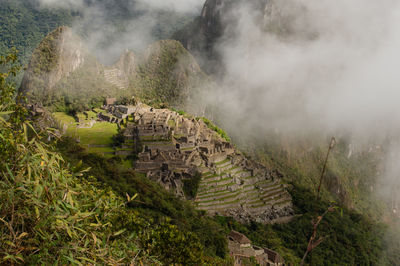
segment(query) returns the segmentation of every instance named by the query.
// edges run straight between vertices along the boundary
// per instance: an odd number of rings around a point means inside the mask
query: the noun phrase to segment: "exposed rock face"
[[[238,19],[239,14],[236,12],[245,4],[253,10],[252,14],[254,15],[255,24],[263,28],[267,29],[274,19],[278,14],[276,11],[275,0],[257,0],[253,1],[227,0],[206,0],[200,16],[191,24],[181,31],[176,33],[174,37],[178,40],[193,54],[204,60],[201,65],[207,73],[213,73],[221,68],[220,62],[221,58],[218,49],[218,42],[222,39],[226,41],[234,37],[235,34],[234,29]],[[214,67],[208,67],[211,63]]]
[[[60,27],[46,37],[33,53],[32,58],[26,71],[22,82],[20,90],[28,95],[28,97],[33,97],[38,96],[51,90],[61,79],[69,76],[74,71],[83,65],[85,61],[86,53],[83,44],[76,35],[74,35],[71,29],[67,27]]]
[[[198,209],[206,211],[210,214],[217,214],[231,216],[241,221],[248,222],[252,220],[265,223],[274,221],[293,214],[291,198],[280,178],[280,174],[270,170],[256,162],[246,158],[227,141],[205,124],[202,119],[182,115],[166,109],[156,109],[140,104],[135,107],[126,107],[132,110],[133,121],[129,122],[124,133],[126,140],[138,154],[135,169],[140,172],[146,173],[149,178],[161,184],[168,190],[181,197],[185,197],[183,186],[184,180],[192,179],[198,174],[202,175],[197,196],[195,198],[195,203]]]

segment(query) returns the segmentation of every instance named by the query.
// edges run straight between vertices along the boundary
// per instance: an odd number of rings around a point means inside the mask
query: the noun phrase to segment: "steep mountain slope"
[[[32,101],[47,106],[55,107],[59,110],[75,110],[81,111],[85,108],[100,107],[106,97],[116,97],[120,99],[137,95],[145,101],[154,105],[167,104],[181,109],[194,92],[209,81],[198,65],[196,61],[180,43],[170,40],[159,41],[151,45],[143,53],[137,56],[131,51],[124,52],[116,63],[110,66],[105,66],[99,63],[94,56],[89,53],[82,40],[67,27],[60,27],[47,36],[35,50],[23,79],[20,90]]]
[[[148,103],[154,105],[165,104],[177,107],[183,107],[195,90],[205,85],[208,81],[207,77],[203,72],[194,58],[179,42],[171,40],[164,40],[155,43],[149,46],[141,57],[139,62],[138,71],[138,79],[133,79],[133,85],[135,88],[138,96]]]
[[[46,37],[35,50],[23,79],[20,91],[27,95],[32,101],[41,101],[44,105],[48,104],[45,97],[49,98],[53,94],[53,90],[55,86],[60,80],[69,76],[74,71],[83,65],[87,60],[87,52],[84,50],[82,42],[72,32],[68,27],[60,27]]]

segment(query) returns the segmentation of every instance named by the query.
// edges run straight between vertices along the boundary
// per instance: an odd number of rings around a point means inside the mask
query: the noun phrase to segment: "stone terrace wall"
[[[144,105],[139,105],[133,110],[133,122],[129,122],[125,131],[126,142],[133,143],[139,158],[135,164],[135,169],[146,174],[151,179],[161,184],[168,190],[181,197],[185,197],[183,190],[183,179],[193,178],[196,173],[200,173],[202,177],[197,195],[194,202],[198,209],[207,211],[207,213],[231,216],[241,221],[247,222],[251,220],[267,223],[293,216],[292,199],[278,175],[261,165],[244,157],[241,153],[212,130],[200,119],[182,116],[175,112],[165,109],[154,109]]]

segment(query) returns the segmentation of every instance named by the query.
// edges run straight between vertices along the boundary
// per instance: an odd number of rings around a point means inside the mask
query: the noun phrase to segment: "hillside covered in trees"
[[[38,6],[37,1],[0,0],[0,56],[0,89],[0,264],[11,265],[64,264],[84,265],[233,265],[235,259],[228,234],[233,230],[243,233],[257,247],[267,248],[279,253],[288,265],[396,265],[400,263],[400,249],[396,195],[388,193],[386,202],[375,192],[382,186],[383,164],[390,142],[379,145],[372,142],[365,147],[357,147],[345,133],[331,139],[325,134],[306,134],[294,125],[296,135],[283,134],[269,116],[262,117],[245,103],[262,92],[263,86],[246,78],[252,75],[239,64],[226,65],[227,51],[222,42],[236,38],[231,26],[237,26],[232,17],[239,1],[207,0],[200,17],[163,9],[148,11],[127,0],[110,1],[106,0],[83,1],[87,7],[95,7],[110,11],[100,25],[109,25],[101,42],[90,43],[94,25],[87,25],[85,10]],[[257,0],[256,22],[265,22],[262,33],[277,34],[279,40],[287,38],[293,29],[284,24],[268,24],[269,15],[276,14],[270,1]],[[134,39],[124,39],[138,20],[150,14],[158,17],[143,48],[125,46]],[[243,215],[250,207],[267,214],[262,217],[256,213],[253,220]],[[251,58],[251,53],[241,51],[228,59],[233,59]],[[255,257],[249,256],[241,261],[242,265],[258,265]],[[244,86],[238,105],[234,100],[233,90]],[[108,49],[119,40],[126,41],[110,53]],[[255,103],[265,107],[270,102],[260,97]],[[287,213],[279,212],[279,203],[288,204]],[[223,76],[224,72],[233,70],[236,76]],[[256,87],[255,91],[245,90],[248,83]],[[228,85],[229,89],[220,94],[220,87]],[[20,57],[13,53],[11,47],[17,47]],[[179,41],[165,39],[172,35]],[[278,115],[274,121],[285,118]]]

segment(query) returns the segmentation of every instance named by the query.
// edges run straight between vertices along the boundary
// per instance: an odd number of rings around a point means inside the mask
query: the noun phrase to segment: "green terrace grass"
[[[261,195],[260,199],[261,198],[264,199],[271,198],[278,195],[282,195],[284,193],[282,193],[283,191],[281,190],[279,191],[277,191],[273,193]]]
[[[198,201],[198,203],[207,203],[216,201],[217,202],[225,201],[225,200],[237,197],[240,193],[231,193],[233,194],[224,197],[218,198],[215,197],[215,200],[214,198],[212,199],[202,201]]]
[[[205,187],[199,188],[199,192],[201,192],[199,193],[207,191],[211,193],[212,192],[220,192],[215,190],[218,189],[223,188],[227,188],[226,187],[236,184],[234,182],[230,182],[232,183],[219,185],[217,186]]]
[[[225,159],[225,160],[218,162],[215,163],[215,165],[221,165],[225,163],[230,161],[230,159]]]
[[[104,111],[104,110],[99,108],[94,108],[93,111],[99,113],[105,112]]]
[[[85,115],[82,113],[78,113],[76,116],[78,117],[79,121],[83,121],[86,120],[86,115]]]
[[[203,182],[201,183],[207,183],[206,180],[220,176],[217,174],[213,174],[205,177],[203,177]]]
[[[57,113],[53,113],[54,118],[59,122],[64,123],[62,124],[67,124],[67,125],[76,123],[75,119],[71,116],[63,112],[55,112]]]
[[[222,191],[224,192],[210,193],[197,198],[199,201],[204,200],[206,200],[211,197],[215,198],[228,195],[231,194],[237,194],[242,192],[240,191],[231,192],[229,191]]]
[[[92,128],[84,128],[70,127],[67,132],[68,134],[72,134],[72,136],[79,136],[81,144],[85,145],[86,144],[100,145],[111,144],[113,143],[112,137],[118,133],[118,128],[117,124],[105,122],[99,122],[94,124]]]
[[[171,119],[169,120],[168,121],[168,126],[171,128],[175,128],[175,121]]]
[[[181,151],[188,151],[193,150],[196,148],[194,147],[189,147],[187,148],[182,148]]]
[[[275,188],[271,188],[267,190],[260,190],[261,193],[265,195],[269,193],[273,193],[273,192],[285,190],[281,187],[273,187]]]
[[[292,200],[288,199],[281,202],[277,202],[273,204],[276,206],[280,206],[290,203],[291,201]]]
[[[236,200],[228,202],[218,203],[211,204],[207,205],[201,205],[201,207],[208,207],[219,206],[217,207],[224,206],[234,204],[236,204],[240,202],[240,199],[236,199]],[[223,209],[223,207],[222,207],[218,209]]]
[[[221,192],[216,192],[204,193],[200,194],[199,192],[197,199],[201,200],[203,198],[207,198],[211,196],[219,196],[226,195],[231,193],[233,192],[227,191],[223,191]]]
[[[110,146],[111,147],[92,147],[88,148],[89,153],[90,152],[97,153],[114,153],[114,149]]]
[[[97,118],[97,114],[95,112],[91,111],[88,111],[86,112],[88,116],[88,119],[93,119]]]
[[[226,177],[228,178],[224,178],[219,180],[214,180],[203,183],[202,182],[202,186],[203,184],[205,185],[217,183],[227,181],[233,179],[230,177]]]
[[[112,157],[114,150],[112,146],[113,142],[113,136],[118,133],[118,125],[114,123],[102,122],[96,122],[92,128],[78,128],[78,124],[73,117],[65,113],[57,112],[58,113],[53,113],[53,115],[57,121],[68,126],[67,130],[66,135],[76,138],[79,137],[81,145],[87,148],[89,152],[98,153],[103,153],[107,157]],[[105,145],[108,147],[90,147],[90,145]],[[82,114],[78,114],[79,117],[86,117]]]

